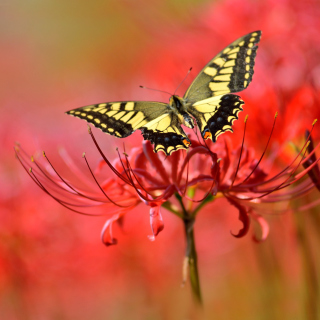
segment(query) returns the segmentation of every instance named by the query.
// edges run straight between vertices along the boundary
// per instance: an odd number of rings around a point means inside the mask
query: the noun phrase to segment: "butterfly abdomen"
[[[185,102],[181,97],[174,95],[170,98],[169,102],[169,106],[171,107],[173,113],[175,113],[179,120],[180,124],[182,124],[189,128],[193,129],[194,127],[194,123],[192,118],[188,112],[186,107]]]

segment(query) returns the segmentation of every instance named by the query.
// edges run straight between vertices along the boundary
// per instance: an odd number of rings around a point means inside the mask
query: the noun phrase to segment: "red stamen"
[[[293,175],[300,165],[302,161],[301,159],[298,164],[286,179],[280,184],[274,188],[273,189],[261,190],[255,191],[261,193],[263,193],[262,195],[255,197],[251,197],[242,199],[240,200],[246,200],[246,201],[250,200],[254,200],[262,198],[268,195],[273,192],[280,190],[290,185],[299,180],[300,179],[295,179],[288,184],[285,184]],[[304,154],[306,153],[307,149],[305,149]],[[235,198],[239,199],[241,198],[236,197]]]
[[[314,126],[317,121],[315,120],[312,125],[312,128],[306,142],[305,142],[303,146],[297,155],[289,165],[277,174],[271,178],[267,180],[257,183],[248,184],[244,185],[245,186],[239,184],[233,188],[233,191],[242,190],[243,188],[247,189],[251,189],[251,188],[264,185],[276,180],[285,175],[289,173],[289,169],[294,163],[298,158],[308,143],[308,139],[309,139],[313,130]],[[312,155],[314,152],[313,150]],[[318,147],[317,145],[316,149]]]
[[[135,174],[133,169],[132,168],[128,159],[128,157],[126,157],[126,161],[128,169],[129,174],[130,172],[130,177],[134,187],[135,187],[135,182],[134,184],[133,180],[131,176],[131,172],[133,176],[142,190],[146,192],[146,194],[152,197],[153,197],[153,195],[147,191],[137,178]],[[136,187],[135,189],[137,190]]]
[[[274,121],[273,124],[268,140],[265,148],[259,160],[251,172],[242,182],[235,186],[238,186],[246,182],[251,176],[255,171],[259,165],[263,158],[267,149],[273,133],[275,126],[276,120],[278,115],[277,111],[274,117]]]
[[[74,209],[68,206],[76,206],[59,199],[49,192],[44,186],[38,179],[32,171],[31,167],[29,171],[27,169],[27,171],[32,179],[45,193],[51,197],[61,205],[66,208],[72,211],[83,215],[90,216],[102,216],[106,214],[99,214],[85,213]]]
[[[144,196],[136,186],[131,175],[132,169],[130,170],[129,166],[127,169],[126,169],[123,163],[122,159],[118,150],[117,148],[118,155],[122,166],[127,177],[130,182],[130,184],[129,185],[133,187],[137,193],[140,198],[145,201],[149,201],[151,200],[147,198],[149,197]],[[126,156],[127,167],[128,166],[128,162],[129,163],[127,158]],[[149,195],[149,194],[146,190],[142,189],[147,193],[145,194]]]
[[[43,150],[43,155],[48,162],[50,166],[54,171],[63,183],[78,195],[82,197],[86,198],[93,201],[101,202],[104,200],[93,198],[84,194],[85,193],[80,192],[73,187],[64,179],[62,177],[53,166],[52,164],[46,155],[44,151]],[[67,191],[69,190],[63,189]],[[50,180],[52,181],[51,178]],[[46,176],[47,178],[47,175]]]
[[[91,174],[97,185],[101,191],[108,200],[115,205],[119,207],[126,208],[131,207],[129,206],[123,206],[118,204],[109,197],[102,188],[96,178],[92,171],[90,166],[85,155],[85,152],[83,155],[83,159],[84,158],[88,168]]]
[[[112,165],[106,157],[100,148],[94,136],[90,127],[89,125],[88,127],[88,131],[92,139],[100,154],[104,160],[113,172],[122,180],[126,183],[130,185],[130,182],[121,175]]]
[[[231,184],[229,188],[232,188],[233,185],[237,175],[240,165],[243,149],[245,136],[247,122],[248,116],[247,114],[244,121],[245,124],[244,127],[243,137],[241,147],[239,158],[235,174],[234,173],[234,177]]]

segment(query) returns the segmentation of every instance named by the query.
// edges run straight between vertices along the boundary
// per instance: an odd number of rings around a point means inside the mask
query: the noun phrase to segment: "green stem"
[[[194,224],[195,220],[192,218],[186,218],[182,221],[184,221],[185,232],[187,245],[186,247],[186,251],[185,255],[187,259],[189,268],[189,274],[191,285],[193,295],[195,300],[198,304],[202,305],[202,298],[201,294],[199,276],[198,271],[197,254],[195,246],[194,231]]]
[[[194,232],[194,225],[195,219],[186,209],[180,195],[178,194],[175,195],[181,206],[183,214],[183,220],[186,238],[186,251],[185,256],[189,269],[189,275],[193,296],[196,302],[200,305],[202,305],[202,297],[200,288],[200,284],[198,271],[197,254],[195,245]]]

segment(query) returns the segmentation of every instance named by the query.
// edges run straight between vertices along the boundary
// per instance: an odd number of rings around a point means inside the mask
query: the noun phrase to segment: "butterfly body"
[[[194,128],[194,122],[192,117],[188,112],[188,107],[185,102],[184,99],[176,95],[172,95],[169,101],[169,106],[170,106],[172,110],[178,118],[180,123],[181,124],[192,129]]]
[[[121,138],[129,136],[137,129],[141,130],[144,139],[153,142],[155,152],[162,151],[167,155],[179,149],[186,149],[192,144],[183,130],[182,126],[193,128],[197,125],[204,140],[210,138],[215,142],[218,136],[228,131],[232,131],[232,123],[238,119],[238,114],[242,109],[243,102],[239,96],[231,93],[243,90],[251,83],[257,47],[262,31],[255,31],[235,41],[223,50],[208,63],[193,81],[183,97],[172,95],[167,103],[144,101],[112,102],[96,104],[75,109],[68,111],[67,114],[83,119],[111,135]]]

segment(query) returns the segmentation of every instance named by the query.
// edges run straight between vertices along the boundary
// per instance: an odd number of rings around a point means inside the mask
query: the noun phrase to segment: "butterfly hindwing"
[[[154,148],[155,152],[162,151],[166,153],[166,155],[170,155],[171,153],[180,149],[187,149],[191,143],[190,141],[181,127],[177,116],[173,113],[169,114],[166,114],[148,123],[141,128],[142,133],[145,140],[150,140],[154,144]]]
[[[203,69],[192,83],[185,94],[184,99],[188,102],[192,103],[212,97],[234,92],[239,92],[247,88],[252,80],[252,76],[254,72],[254,63],[257,49],[257,45],[260,40],[261,35],[261,31],[256,31],[244,36],[235,41],[227,47],[211,60]]]
[[[239,96],[232,94],[226,94],[226,95],[215,97],[209,98],[198,102],[189,107],[188,112],[190,112],[196,120],[202,136],[205,139],[211,138],[215,142],[218,136],[227,131],[232,131],[232,125],[234,121],[238,119],[238,113],[243,110],[241,106],[244,103]]]
[[[177,116],[170,111],[168,104],[157,102],[139,101],[141,102],[114,102],[104,103],[83,107],[68,111],[67,114],[83,119],[105,132],[120,138],[126,137],[132,134],[135,130],[140,129],[145,139],[150,141],[155,144],[155,152],[161,150],[168,155],[172,152],[179,149],[187,149],[190,143],[179,123]]]

